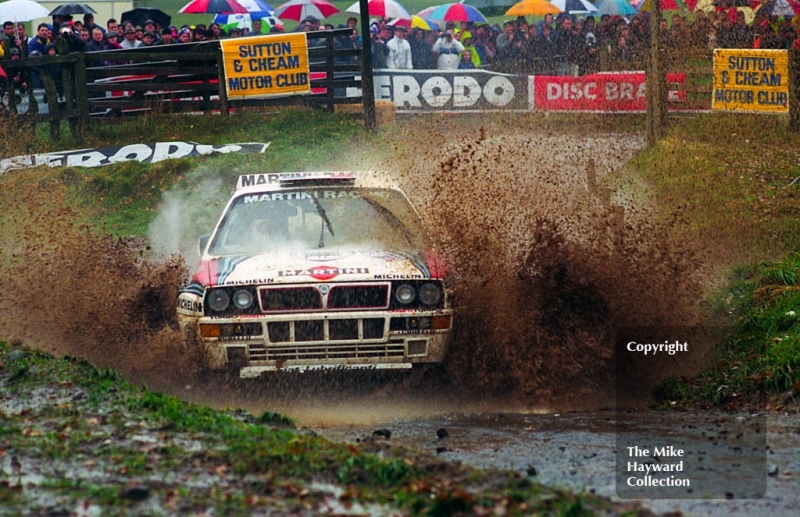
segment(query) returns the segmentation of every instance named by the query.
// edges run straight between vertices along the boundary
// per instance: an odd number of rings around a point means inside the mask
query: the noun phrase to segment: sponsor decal
[[[712,109],[727,111],[780,113],[788,113],[789,105],[788,50],[717,49],[714,53],[714,91],[712,99]]]
[[[646,85],[644,72],[623,72],[619,73],[600,73],[577,77],[565,76],[532,76],[532,110],[568,111],[636,112],[646,112]],[[670,74],[667,75],[667,84],[685,84],[686,80],[685,74]],[[682,100],[685,96],[685,91],[673,91],[668,93],[669,100]]]
[[[293,172],[289,173],[268,173],[240,175],[237,181],[237,189],[250,186],[277,184],[282,180],[300,179],[305,178],[312,177],[316,178],[321,177],[335,179],[339,177],[349,177],[351,176],[338,172]]]
[[[178,307],[185,310],[194,312],[203,313],[203,307],[202,302],[183,299],[179,299],[178,303]]]
[[[526,110],[528,106],[527,76],[516,76],[501,74],[480,70],[475,71],[461,70],[448,71],[440,70],[410,72],[376,71],[374,78],[375,100],[392,100],[399,111],[427,111],[431,110],[448,111],[489,110]]]
[[[127,161],[138,161],[144,163],[153,163],[165,160],[218,153],[264,153],[270,143],[246,143],[228,144],[217,146],[200,144],[192,142],[174,141],[142,144],[135,144],[119,147],[98,148],[18,156],[0,160],[0,174],[13,170],[45,165],[52,167],[97,167]]]
[[[339,268],[323,265],[321,266],[315,266],[311,268],[304,269],[279,271],[278,275],[282,277],[305,276],[310,276],[318,280],[329,280],[339,275],[356,274],[369,274],[369,268]]]
[[[326,190],[320,191],[316,190],[304,191],[286,191],[246,195],[241,198],[241,202],[247,204],[251,203],[277,201],[283,201],[313,199],[361,198],[360,191],[352,189],[347,190],[342,189],[340,190]]]
[[[380,280],[398,280],[419,279],[424,279],[423,275],[393,274],[377,274],[372,278]]]
[[[307,40],[305,32],[230,39],[224,39],[220,41],[223,56],[225,76],[225,86],[229,98],[262,98],[276,96],[306,94],[310,93],[310,84]]]
[[[354,252],[330,251],[321,250],[319,251],[310,251],[291,253],[293,258],[311,261],[318,261],[323,262],[329,260],[337,260],[348,257],[354,254]]]

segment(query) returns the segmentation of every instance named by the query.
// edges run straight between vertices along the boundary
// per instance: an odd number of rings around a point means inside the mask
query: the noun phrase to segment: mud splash
[[[396,170],[398,180],[416,203],[453,270],[457,315],[454,345],[444,367],[423,379],[414,379],[415,389],[368,382],[391,400],[393,410],[414,414],[417,403],[398,410],[397,393],[419,393],[430,411],[459,404],[465,408],[554,406],[575,408],[607,404],[613,395],[610,364],[616,325],[691,325],[704,318],[698,306],[704,291],[695,251],[677,246],[669,237],[669,228],[651,224],[652,211],[620,193],[612,196],[587,181],[587,167],[595,167],[597,178],[623,165],[643,144],[641,138],[629,135],[565,137],[544,132],[488,137],[482,129],[466,138],[432,128],[424,135],[406,135],[414,146],[390,145],[368,166],[356,156],[348,167]],[[108,237],[102,230],[74,225],[79,213],[69,207],[61,186],[32,179],[42,172],[21,172],[3,180],[6,186],[5,213],[0,231],[3,241],[0,262],[7,283],[0,296],[0,339],[19,340],[51,352],[84,356],[96,364],[119,369],[129,380],[217,406],[245,406],[259,411],[297,409],[299,398],[326,395],[331,386],[366,395],[347,404],[367,405],[371,392],[332,379],[276,380],[256,386],[202,376],[190,351],[182,347],[174,319],[176,293],[189,271],[180,256],[157,259],[146,242]],[[309,411],[326,412],[327,397],[305,404]],[[176,245],[191,250],[196,236]]]

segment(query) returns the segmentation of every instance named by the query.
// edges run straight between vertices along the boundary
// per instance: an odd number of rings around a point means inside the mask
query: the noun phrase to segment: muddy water
[[[615,428],[619,415],[614,411],[546,413],[497,413],[453,414],[414,420],[377,420],[368,425],[330,426],[312,426],[315,430],[332,439],[358,444],[368,440],[387,440],[381,436],[372,437],[375,430],[390,431],[389,443],[427,451],[440,457],[477,467],[515,470],[543,484],[587,491],[617,499],[616,456],[619,450]],[[793,517],[800,514],[800,416],[768,415],[765,448],[761,448],[750,463],[745,462],[726,445],[713,446],[708,439],[711,434],[727,432],[732,415],[710,412],[691,414],[643,412],[624,416],[628,422],[644,426],[662,437],[681,435],[688,449],[694,447],[706,455],[702,471],[693,470],[692,477],[700,475],[717,476],[732,499],[695,499],[688,493],[678,494],[687,499],[655,499],[641,500],[644,506],[658,512],[682,511],[684,515],[711,516],[760,516]],[[741,498],[734,487],[746,490],[764,483],[767,487],[762,498]]]

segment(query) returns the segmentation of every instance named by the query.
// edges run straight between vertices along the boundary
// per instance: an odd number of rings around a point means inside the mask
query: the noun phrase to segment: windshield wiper
[[[326,225],[332,236],[335,236],[331,223],[327,215],[325,209],[321,205],[317,199],[312,197],[311,199],[315,206],[322,220],[320,239],[318,247],[320,248],[324,248],[324,234]]]

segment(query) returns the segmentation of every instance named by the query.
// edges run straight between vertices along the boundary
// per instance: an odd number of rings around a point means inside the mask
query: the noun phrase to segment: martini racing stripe
[[[222,285],[230,274],[232,273],[237,265],[251,257],[247,256],[236,256],[234,257],[224,257],[218,261],[218,272],[217,285]]]

